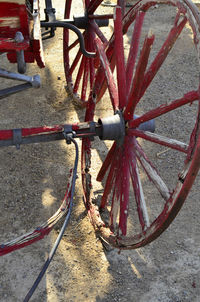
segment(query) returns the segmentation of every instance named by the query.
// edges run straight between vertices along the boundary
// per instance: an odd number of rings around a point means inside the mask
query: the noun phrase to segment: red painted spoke
[[[116,111],[119,107],[118,92],[115,84],[113,75],[109,65],[109,62],[105,53],[102,42],[97,38],[96,37],[95,41],[97,49],[100,59],[102,67],[104,71],[107,82],[108,89],[109,91],[110,97],[114,111]]]
[[[83,0],[84,7],[88,8],[90,4],[90,0]]]
[[[117,223],[117,219],[119,211],[120,203],[120,197],[121,179],[121,173],[119,173],[119,168],[116,172],[115,182],[113,186],[114,188],[113,192],[111,208],[110,215],[110,228],[114,233],[116,228]]]
[[[149,32],[145,39],[139,60],[137,66],[133,81],[132,86],[130,89],[130,92],[128,96],[128,103],[124,113],[124,117],[126,121],[132,119],[135,108],[140,98],[140,92],[142,88],[143,78],[144,80],[144,75],[148,62],[150,51],[155,38],[153,34]]]
[[[135,22],[135,24],[130,47],[129,54],[126,67],[126,84],[127,88],[126,90],[128,95],[130,88],[130,86],[132,81],[133,73],[135,65],[137,55],[138,51],[140,38],[142,29],[143,22],[145,14],[145,12],[138,12]]]
[[[80,82],[83,74],[84,68],[86,57],[84,56],[82,56],[81,64],[80,64],[78,73],[76,79],[74,86],[74,90],[73,88],[74,93],[77,93]]]
[[[82,55],[82,54],[79,48],[79,51],[78,51],[76,56],[70,68],[69,73],[71,76],[74,71]]]
[[[70,12],[72,0],[68,0],[67,2],[66,0],[65,7],[65,15],[64,13],[65,18],[70,18]]]
[[[132,152],[130,152],[131,156],[129,156],[130,171],[131,179],[133,187],[135,198],[137,207],[138,217],[143,231],[144,230],[149,226],[149,220],[147,212],[146,205],[144,198],[144,196],[140,179],[138,171],[137,163],[135,154]]]
[[[92,90],[95,77],[95,70],[93,60],[95,59],[91,58],[89,61],[90,67],[90,92]]]
[[[180,23],[178,26],[176,21],[174,26],[169,33],[168,37],[167,38],[163,44],[160,50],[149,68],[145,75],[144,80],[142,85],[142,89],[140,94],[140,98],[141,98],[157,73],[159,69],[165,60],[167,56],[177,39],[181,33],[187,21],[187,20],[186,16]],[[179,16],[179,13],[176,14]],[[176,20],[177,22],[177,17]]]
[[[100,39],[103,43],[105,48],[106,45],[108,45],[108,41],[105,36],[99,28],[95,21],[93,19],[92,21],[91,19],[90,24],[96,34]]]
[[[114,158],[113,156],[113,158],[108,175],[105,186],[103,196],[102,196],[100,208],[104,208],[108,201],[109,194],[110,194],[113,187],[114,179],[115,181],[117,173],[119,170],[120,158],[119,153],[121,152],[118,152]]]
[[[177,140],[173,139],[160,135],[146,131],[142,131],[137,129],[128,129],[127,134],[131,136],[139,137],[157,144],[165,146],[179,151],[184,153],[188,153],[187,152],[189,146],[186,144]]]
[[[154,184],[157,189],[163,198],[167,201],[170,197],[170,192],[166,185],[160,176],[156,169],[151,162],[147,157],[143,150],[141,146],[137,143],[135,146],[134,152],[135,152],[137,157],[141,164],[148,177]]]
[[[95,9],[96,10],[103,0],[91,0],[89,5],[88,8],[88,14],[90,14],[94,13]]]
[[[136,128],[142,123],[153,119],[162,115],[178,108],[189,103],[193,103],[192,102],[200,99],[199,92],[197,91],[191,91],[184,95],[184,97],[173,101],[169,104],[163,104],[160,106],[133,120],[129,122],[129,128]]]
[[[73,43],[68,46],[67,50],[69,51],[75,47],[75,46],[79,44],[79,40],[77,38]]]
[[[119,108],[121,109],[125,107],[126,103],[127,96],[126,91],[126,81],[125,66],[124,51],[123,42],[122,21],[122,14],[121,7],[117,6],[115,10],[114,26],[115,38],[115,56],[116,60],[117,78],[118,85],[119,103]]]
[[[105,174],[110,166],[111,163],[115,154],[117,148],[116,147],[116,142],[114,142],[106,157],[98,174],[96,180],[98,181],[102,181],[105,175]]]
[[[88,83],[89,73],[89,59],[87,58],[86,57],[85,62],[84,72],[82,86],[81,98],[84,102],[86,99],[86,95]]]
[[[107,85],[104,73],[101,77],[101,74],[99,74],[100,81],[98,82],[100,83],[99,87],[99,91],[97,95],[97,102],[101,101],[100,100],[103,96],[107,88]],[[113,73],[115,66],[115,56],[113,52],[111,53],[113,54],[108,57],[108,56],[107,54],[108,59],[109,59],[111,72]]]
[[[119,224],[119,235],[123,235],[125,236],[127,232],[127,222],[129,206],[129,198],[130,182],[129,184],[130,173],[129,169],[130,169],[128,160],[127,159],[127,153],[126,149],[128,148],[128,143],[126,139],[124,140],[126,140],[124,144],[124,153],[121,159],[121,168],[119,172],[121,175],[121,181],[119,185],[121,186],[120,195],[120,205]]]

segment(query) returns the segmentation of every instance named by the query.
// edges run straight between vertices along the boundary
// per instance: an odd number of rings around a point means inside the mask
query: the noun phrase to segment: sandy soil
[[[82,202],[82,192],[79,165],[79,170],[72,216],[67,230],[51,265],[31,300],[37,302],[77,301],[100,302],[116,301],[151,302],[198,302],[200,298],[200,256],[199,187],[199,181],[198,177],[183,208],[171,226],[154,242],[146,247],[131,251],[105,250],[100,241],[96,236],[88,218]],[[1,214],[0,233],[1,242],[23,233],[52,215],[59,206],[64,194],[69,170],[73,164],[73,146],[66,146],[65,142],[24,146],[18,152],[14,147],[0,149],[0,177],[1,181],[0,194],[1,198],[0,209]],[[1,100],[0,121],[0,128],[17,128],[31,126],[60,124],[75,121],[84,121],[84,110],[74,106],[66,92],[62,55],[62,30],[57,30],[55,39],[44,41],[44,47],[46,66],[45,70],[38,70],[36,65],[29,66],[27,74],[40,74],[42,79],[42,87],[38,90],[30,90]],[[17,302],[22,301],[38,274],[57,236],[60,224],[47,238],[33,245],[0,258],[0,302]],[[160,80],[155,82],[144,102],[147,106],[150,100],[162,99],[164,90],[171,99],[176,94],[181,95],[198,82],[198,69],[194,51],[190,46],[191,39],[190,32],[186,31],[178,41],[177,52],[173,52],[166,68],[162,69]],[[185,138],[185,134],[194,120],[194,114],[195,108],[187,106],[187,111],[175,113],[170,118],[158,123],[159,130]],[[182,158],[161,147],[161,149],[148,150],[154,156],[161,151],[164,151],[158,160],[158,166],[169,183],[173,180],[175,165],[182,166]],[[157,35],[161,40],[166,26],[172,18],[160,6],[152,10],[151,21],[157,30]],[[98,170],[99,163],[107,152],[107,145],[96,140],[93,151],[94,158],[93,177]],[[109,107],[106,96],[97,109],[97,115],[107,114]],[[1,55],[1,67],[15,71],[15,66],[8,64],[6,56]],[[57,9],[57,16],[63,18],[63,6],[56,0],[54,5]],[[147,194],[156,205],[158,200],[151,190],[147,187]],[[99,187],[94,181],[94,190],[98,196]],[[130,32],[124,39],[129,46]],[[102,8],[102,12],[110,12],[112,8]],[[8,82],[2,80],[2,86],[6,86]],[[112,33],[112,23],[108,29]],[[179,127],[175,126],[178,120]]]

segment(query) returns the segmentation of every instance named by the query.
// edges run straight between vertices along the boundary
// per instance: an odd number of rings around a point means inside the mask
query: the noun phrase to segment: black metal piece
[[[10,95],[14,94],[18,92],[20,92],[32,87],[32,84],[30,83],[23,83],[25,84],[20,84],[15,86],[3,89],[0,90],[0,99],[4,98]]]
[[[151,119],[153,120],[150,120],[140,124],[138,128],[139,130],[152,132],[153,134],[155,131],[155,119]],[[134,119],[138,118],[139,117],[138,115],[134,115]]]
[[[56,19],[55,15],[56,11],[55,8],[52,7],[52,1],[50,0],[45,0],[45,2],[46,8],[44,10],[46,18],[46,21],[55,21]]]
[[[88,19],[87,14],[83,15],[75,15],[73,16],[73,20],[69,19],[59,20],[60,21],[69,23],[75,26],[79,29],[87,29],[89,22],[89,17]],[[99,27],[107,27],[109,24],[109,19],[94,19],[98,26]]]
[[[22,142],[22,130],[20,129],[13,129],[13,146],[14,144],[19,151],[20,147],[20,146]]]
[[[68,23],[65,21],[61,21],[55,20],[57,21],[50,22],[46,22],[42,21],[41,23],[41,27],[48,27],[52,28],[57,27],[65,28],[69,29],[73,31],[77,34],[80,45],[80,48],[84,56],[85,55],[87,57],[95,57],[97,53],[89,52],[85,49],[85,45],[83,36],[79,29],[75,26],[72,24]]]
[[[123,139],[125,135],[125,124],[124,120],[120,111],[115,114],[115,115],[103,118],[98,120],[98,123],[102,125],[102,134],[100,137],[101,140],[118,140],[123,141]]]
[[[52,22],[56,20],[56,12],[55,8],[52,7],[52,1],[50,0],[45,0],[45,2],[46,8],[44,9],[45,15],[45,21],[48,22]],[[42,33],[43,39],[44,40],[55,36],[55,33],[56,27],[49,28],[51,29],[49,31],[47,26],[46,29],[47,31],[44,33]],[[48,37],[47,35],[48,33]]]
[[[71,144],[71,141],[73,140],[70,140],[76,136],[76,134],[72,129],[72,125],[67,124],[69,125],[64,125],[63,137],[64,136],[66,140],[67,145],[68,144]]]
[[[17,64],[18,72],[22,74],[24,74],[26,71],[26,63],[24,57],[24,50],[18,50],[20,51],[16,51],[17,59]],[[24,41],[24,38],[22,33],[20,32],[16,32],[15,37],[15,41],[16,43],[20,43]]]

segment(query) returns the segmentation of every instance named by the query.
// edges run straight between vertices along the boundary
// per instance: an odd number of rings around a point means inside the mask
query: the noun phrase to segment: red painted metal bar
[[[136,128],[142,123],[153,119],[169,112],[178,108],[182,106],[194,102],[192,101],[200,100],[200,98],[199,91],[193,91],[186,93],[182,98],[175,100],[168,104],[163,104],[139,117],[129,122],[129,128]]]
[[[149,32],[145,39],[141,53],[139,59],[131,88],[130,87],[130,92],[128,96],[128,103],[124,113],[124,117],[126,121],[132,119],[134,112],[136,106],[139,101],[140,97],[140,90],[141,92],[144,76],[144,74],[147,66],[150,53],[152,45],[154,41],[155,36],[150,32]]]
[[[161,66],[165,60],[167,56],[177,39],[181,33],[187,22],[187,18],[185,16],[184,18],[180,23],[178,26],[176,23],[169,33],[168,37],[167,38],[163,44],[161,48],[151,65],[148,69],[145,75],[144,80],[142,84],[142,90],[141,88],[140,98],[143,96],[146,90],[150,84]]]
[[[25,138],[33,138],[37,136],[39,137],[42,136],[63,133],[64,129],[65,129],[65,125],[56,125],[52,127],[45,126],[41,127],[25,128],[21,128],[21,135],[22,139]],[[86,122],[82,123],[79,123],[66,125],[73,131],[76,132],[76,137],[86,137],[98,135],[99,137],[102,133],[101,132],[101,125],[98,124],[93,122]],[[9,130],[0,130],[0,141],[13,140],[13,134],[15,130],[16,129],[11,129]],[[91,130],[91,125],[94,129],[95,130]],[[63,138],[64,140],[64,135]]]
[[[119,104],[119,108],[121,109],[125,107],[127,98],[126,89],[126,83],[125,64],[124,51],[123,42],[122,21],[122,12],[121,7],[117,6],[115,10],[114,18],[114,22],[115,42],[115,56],[116,60],[117,78],[118,86]]]
[[[135,64],[138,51],[140,38],[142,29],[143,22],[144,20],[145,12],[138,12],[135,22],[134,30],[132,36],[129,53],[126,68],[126,76],[127,94],[129,94],[130,86],[132,81]]]
[[[109,62],[106,55],[104,50],[103,45],[99,38],[96,38],[95,41],[96,46],[100,59],[103,70],[104,70],[106,79],[111,101],[114,111],[116,111],[119,107],[119,105],[118,92],[115,84],[113,75],[109,65]]]

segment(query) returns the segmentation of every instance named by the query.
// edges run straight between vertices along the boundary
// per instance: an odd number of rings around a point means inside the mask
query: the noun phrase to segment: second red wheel
[[[66,78],[68,90],[79,105],[85,106],[88,99],[93,86],[95,74],[95,69],[98,65],[98,59],[90,58],[83,55],[81,51],[79,46],[79,42],[77,36],[71,31],[67,29],[64,29],[63,43],[64,63],[65,74]],[[113,17],[110,15],[101,15],[101,10],[97,10],[103,0],[91,0],[78,2],[71,0],[66,0],[65,11],[64,19],[74,18],[74,12],[79,14],[78,18],[81,16],[85,18],[86,25],[85,25],[85,29],[81,29],[83,26],[80,25],[80,30],[82,31],[83,36],[85,45],[85,49],[89,52],[95,52],[94,40],[95,36],[98,36],[104,44],[105,48],[108,42],[106,36],[110,36],[108,27],[108,19]],[[107,34],[103,33],[101,30],[101,26],[105,26]],[[101,16],[98,18],[98,12]]]

